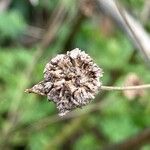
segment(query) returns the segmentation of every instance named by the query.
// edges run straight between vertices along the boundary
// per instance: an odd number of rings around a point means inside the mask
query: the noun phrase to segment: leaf
[[[124,139],[137,133],[139,129],[137,127],[132,121],[132,119],[128,116],[121,116],[113,115],[115,116],[101,118],[100,124],[100,128],[101,128],[103,133],[108,137],[110,141],[115,142],[117,142]]]
[[[14,11],[8,11],[10,12],[6,12],[0,13],[0,33],[1,33],[0,35],[0,39],[4,40],[5,38],[9,38],[13,39],[18,37],[21,32],[23,32],[26,26],[26,24],[23,18],[19,13],[20,12]]]
[[[74,147],[73,145],[73,150],[83,150],[84,149],[89,150],[93,149],[91,150],[98,150],[99,148],[98,140],[94,136],[94,135],[89,133],[84,135],[83,135],[76,141]]]

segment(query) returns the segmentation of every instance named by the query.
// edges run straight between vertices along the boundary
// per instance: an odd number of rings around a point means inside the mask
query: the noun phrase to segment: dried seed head
[[[103,74],[102,69],[99,68],[93,61],[90,56],[83,51],[82,51],[77,48],[73,50],[66,53],[68,54],[62,54],[58,55],[54,58],[48,63],[46,65],[44,71],[44,80],[41,82],[37,84],[27,91],[29,92],[33,92],[42,95],[47,95],[48,99],[53,101],[56,105],[59,111],[59,115],[64,115],[75,108],[81,107],[89,103],[94,97],[97,93],[101,85],[101,83],[99,79]]]
[[[130,73],[126,76],[124,86],[135,86],[143,84],[143,82],[137,74],[130,72],[132,73]],[[128,100],[134,100],[138,97],[141,97],[145,95],[145,91],[143,89],[140,89],[136,90],[124,90],[123,92],[124,96],[128,98]]]

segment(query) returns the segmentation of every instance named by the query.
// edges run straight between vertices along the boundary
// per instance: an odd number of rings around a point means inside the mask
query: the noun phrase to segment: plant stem
[[[117,87],[113,86],[101,86],[101,89],[104,90],[110,91],[119,90],[119,91],[122,90],[120,91],[125,90],[133,90],[146,89],[150,89],[150,84],[144,84],[144,85],[130,86]]]

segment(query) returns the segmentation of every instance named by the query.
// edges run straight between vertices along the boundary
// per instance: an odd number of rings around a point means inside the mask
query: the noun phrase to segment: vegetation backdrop
[[[57,116],[57,110],[54,104],[48,102],[46,97],[42,97],[32,94],[23,93],[25,89],[32,86],[43,78],[43,70],[47,62],[53,57],[59,53],[64,53],[77,47],[89,54],[104,71],[104,76],[102,79],[104,85],[125,85],[129,79],[131,84],[150,83],[150,72],[141,55],[133,46],[130,40],[125,33],[121,31],[111,19],[102,13],[98,14],[93,8],[92,4],[86,4],[80,1],[62,0],[2,0],[0,3],[0,149],[23,150],[43,150],[48,149],[83,150],[81,149],[91,150],[104,149],[117,143],[126,142],[128,138],[135,137],[150,127],[150,92],[141,90],[137,93],[134,91],[128,93],[124,92],[102,92],[97,95],[95,100],[89,105],[80,109],[63,118]],[[128,11],[142,23],[141,15],[144,10],[145,4],[145,0],[122,0],[121,3]],[[150,145],[148,142],[144,142],[138,147],[142,150],[150,150]],[[144,24],[145,29],[150,32],[150,22],[148,19]]]

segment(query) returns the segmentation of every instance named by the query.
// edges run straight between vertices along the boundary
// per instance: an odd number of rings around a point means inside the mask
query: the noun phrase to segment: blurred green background
[[[132,84],[150,83],[150,70],[145,64],[140,53],[135,49],[130,41],[124,33],[114,24],[112,20],[101,13],[101,14],[94,13],[92,4],[88,5],[80,1],[64,0],[2,0],[0,3],[0,149],[23,150],[51,150],[55,149],[66,150],[93,150],[102,149],[108,146],[134,136],[150,126],[150,91],[145,91],[131,92],[127,93],[123,92],[101,92],[92,103],[88,106],[71,113],[70,117],[62,118],[58,117],[56,108],[54,104],[47,101],[46,97],[42,97],[32,94],[23,93],[25,89],[32,86],[43,78],[43,70],[47,62],[54,56],[59,53],[63,53],[77,47],[87,52],[104,71],[104,76],[102,79],[103,85],[124,85],[130,79]],[[144,0],[124,0],[120,2],[130,12],[140,20],[141,13],[144,8]],[[150,150],[150,144],[143,144],[140,150]],[[150,21],[145,22],[145,28],[149,33],[150,29]]]

